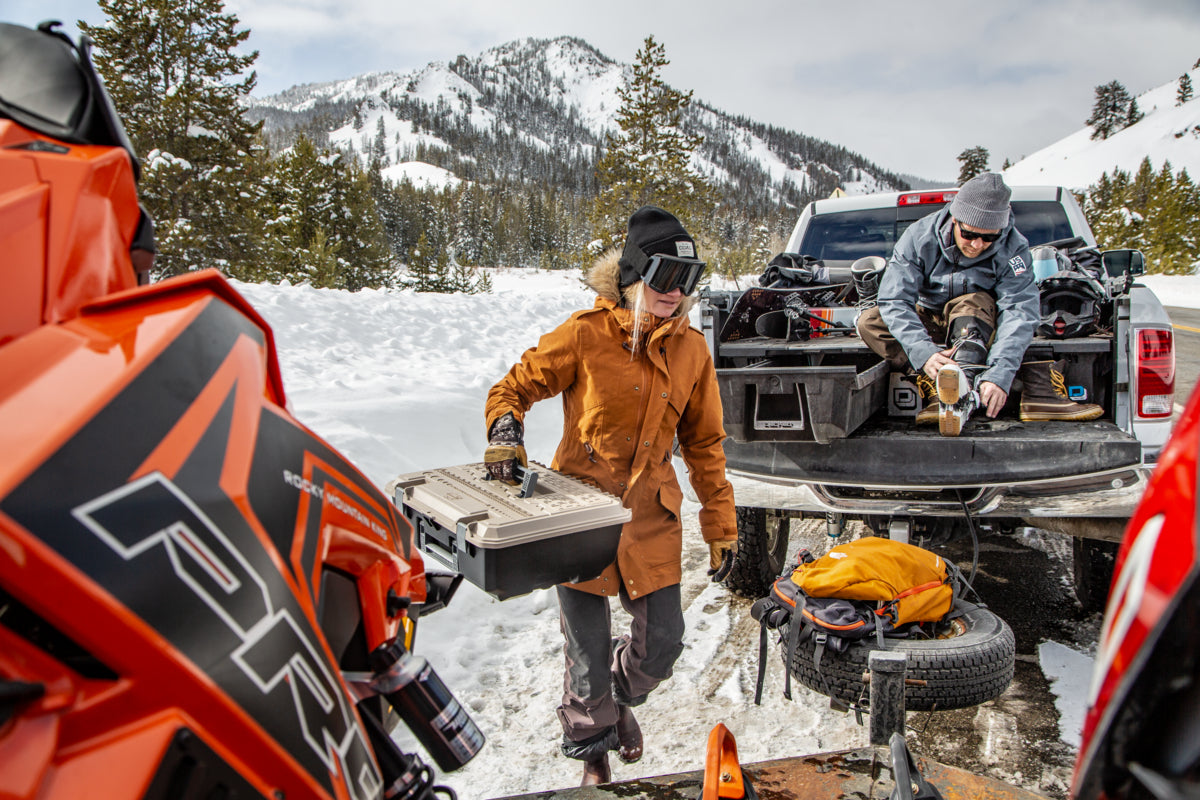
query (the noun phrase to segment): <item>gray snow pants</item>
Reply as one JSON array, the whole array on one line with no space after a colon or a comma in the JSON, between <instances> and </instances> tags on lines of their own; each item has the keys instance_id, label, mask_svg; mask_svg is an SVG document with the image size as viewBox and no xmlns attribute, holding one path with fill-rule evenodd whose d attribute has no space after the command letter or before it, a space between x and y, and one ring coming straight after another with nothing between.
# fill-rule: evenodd
<instances>
[{"instance_id":1,"label":"gray snow pants","mask_svg":"<svg viewBox=\"0 0 1200 800\"><path fill-rule=\"evenodd\" d=\"M557 586L561 626L565 640L566 670L562 703L557 711L567 741L580 742L601 737L608 731L615 731L619 704L633 706L643 703L650 691L671 676L674 664L683 650L684 625L680 587L677 583L633 600L620 590L621 605L632 617L630 633L617 639L612 637L609 598L561 586Z\"/></svg>"}]
</instances>

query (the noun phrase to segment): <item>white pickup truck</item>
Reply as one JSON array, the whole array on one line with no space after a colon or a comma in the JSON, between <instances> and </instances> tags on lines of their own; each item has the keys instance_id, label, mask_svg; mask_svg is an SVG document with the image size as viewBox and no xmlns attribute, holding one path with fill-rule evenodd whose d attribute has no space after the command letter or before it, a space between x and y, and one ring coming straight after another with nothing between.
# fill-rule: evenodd
<instances>
[{"instance_id":1,"label":"white pickup truck","mask_svg":"<svg viewBox=\"0 0 1200 800\"><path fill-rule=\"evenodd\" d=\"M1174 385L1174 351L1170 321L1158 297L1134 280L1145 268L1141 253L1124 249L1101 254L1111 302L1104 302L1100 328L1089 336L1033 339L1026 360L1062 359L1072 398L1102 405L1104 416L1091 422L1019 421L1020 381L1014 383L1006 410L994 421L978 413L957 438L939 436L938 429L913 426L916 397L855 334L844 332L796 340L752 335L721 341L741 291L707 291L700 305L700 323L711 345L723 401L728 470L738 506L739 550L728 585L745 595L762 595L785 563L790 518L823 517L835 536L847 520L860 519L881 535L927 542L975 527L1006 533L1027 525L1074 535L1077 592L1086 606L1095 607L1107 589L1106 565L1171 429ZM821 260L832 284L849 280L849 265L866 255L887 258L904 229L915 220L944 207L956 192L950 189L819 200L805 207L786 246L787 252ZM1059 187L1013 187L1012 204L1016 226L1034 246L1076 239L1074 248L1095 248L1096 241L1073 194ZM854 313L845 307L823 315L844 318Z\"/></svg>"}]
</instances>

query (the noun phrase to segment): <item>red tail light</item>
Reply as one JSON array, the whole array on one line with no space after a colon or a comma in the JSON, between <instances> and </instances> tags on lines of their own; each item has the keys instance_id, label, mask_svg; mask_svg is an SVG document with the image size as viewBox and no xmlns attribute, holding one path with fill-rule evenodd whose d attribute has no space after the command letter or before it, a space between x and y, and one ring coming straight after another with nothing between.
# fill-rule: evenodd
<instances>
[{"instance_id":1,"label":"red tail light","mask_svg":"<svg viewBox=\"0 0 1200 800\"><path fill-rule=\"evenodd\" d=\"M1137 332L1137 410L1140 417L1168 417L1172 414L1174 401L1175 363L1172 332L1167 329L1144 329Z\"/></svg>"},{"instance_id":2,"label":"red tail light","mask_svg":"<svg viewBox=\"0 0 1200 800\"><path fill-rule=\"evenodd\" d=\"M917 192L902 194L897 198L897 206L907 206L950 202L957 193L957 190L949 191Z\"/></svg>"}]
</instances>

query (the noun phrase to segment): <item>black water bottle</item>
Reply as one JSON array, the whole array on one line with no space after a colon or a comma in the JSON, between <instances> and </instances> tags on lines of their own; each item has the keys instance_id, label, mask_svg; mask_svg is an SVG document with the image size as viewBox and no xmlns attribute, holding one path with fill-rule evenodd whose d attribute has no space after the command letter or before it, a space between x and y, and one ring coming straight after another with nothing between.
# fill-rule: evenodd
<instances>
[{"instance_id":1,"label":"black water bottle","mask_svg":"<svg viewBox=\"0 0 1200 800\"><path fill-rule=\"evenodd\" d=\"M371 654L371 664L376 674L370 685L377 692L386 697L399 716L407 725L444 773L454 771L468 763L482 748L485 738L467 711L457 700L426 659L408 652L397 642L382 646Z\"/></svg>"}]
</instances>

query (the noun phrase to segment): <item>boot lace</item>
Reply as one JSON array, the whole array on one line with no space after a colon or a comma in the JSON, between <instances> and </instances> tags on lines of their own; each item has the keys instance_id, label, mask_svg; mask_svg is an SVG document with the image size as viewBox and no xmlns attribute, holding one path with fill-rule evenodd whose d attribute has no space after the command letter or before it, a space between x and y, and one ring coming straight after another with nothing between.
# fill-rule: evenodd
<instances>
[{"instance_id":1,"label":"boot lace","mask_svg":"<svg viewBox=\"0 0 1200 800\"><path fill-rule=\"evenodd\" d=\"M936 385L933 379L929 377L925 373L917 374L916 381L918 389L923 399L928 399L936 395Z\"/></svg>"},{"instance_id":2,"label":"boot lace","mask_svg":"<svg viewBox=\"0 0 1200 800\"><path fill-rule=\"evenodd\" d=\"M1064 374L1051 367L1050 370L1051 384L1054 391L1060 398L1068 398L1068 392L1066 387Z\"/></svg>"}]
</instances>

